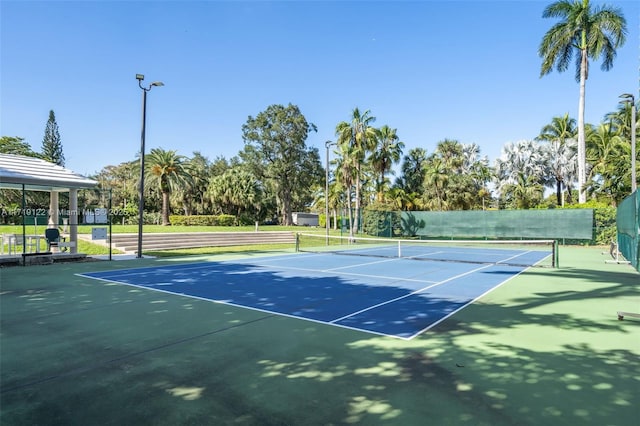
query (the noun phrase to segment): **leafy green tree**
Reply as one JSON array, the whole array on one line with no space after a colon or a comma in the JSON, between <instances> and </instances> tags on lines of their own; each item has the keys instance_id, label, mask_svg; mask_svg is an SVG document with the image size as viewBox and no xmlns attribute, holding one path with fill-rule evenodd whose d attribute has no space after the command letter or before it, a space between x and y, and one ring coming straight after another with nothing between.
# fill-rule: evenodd
<instances>
[{"instance_id":1,"label":"leafy green tree","mask_svg":"<svg viewBox=\"0 0 640 426\"><path fill-rule=\"evenodd\" d=\"M55 116L54 111L50 110L48 119L42 144L41 157L45 160L63 167L65 163L65 157L64 157L62 144L58 126Z\"/></svg>"},{"instance_id":2,"label":"leafy green tree","mask_svg":"<svg viewBox=\"0 0 640 426\"><path fill-rule=\"evenodd\" d=\"M147 156L145 162L149 177L147 181L149 185L154 185L159 188L162 196L162 209L161 213L162 225L166 226L171 225L169 216L170 212L170 195L172 191L181 190L187 186L191 180L191 175L187 159L173 150L164 150L160 148L154 148Z\"/></svg>"},{"instance_id":3,"label":"leafy green tree","mask_svg":"<svg viewBox=\"0 0 640 426\"><path fill-rule=\"evenodd\" d=\"M306 147L306 140L310 131L316 131L316 127L308 122L297 106L290 104L288 106L272 105L255 117L249 116L246 123L242 126L244 149L239 154L249 171L262 181L264 188L273 187L281 216L281 224L292 225L292 207L301 199L312 200L312 189L314 185L324 181L324 172L320 162L320 157L317 149Z\"/></svg>"},{"instance_id":4,"label":"leafy green tree","mask_svg":"<svg viewBox=\"0 0 640 426\"><path fill-rule=\"evenodd\" d=\"M568 188L569 202L571 202L570 195L570 189L576 173L576 167L577 145L576 140L577 132L575 119L569 117L568 112L563 116L552 117L552 122L544 126L536 140L548 142L545 152L547 153L549 167L551 175L549 182L555 184L557 205L562 205L562 196L563 188Z\"/></svg>"},{"instance_id":5,"label":"leafy green tree","mask_svg":"<svg viewBox=\"0 0 640 426\"><path fill-rule=\"evenodd\" d=\"M221 156L217 156L211 163L209 168L210 170L210 174L212 177L221 175L231 168L233 165L225 157Z\"/></svg>"},{"instance_id":6,"label":"leafy green tree","mask_svg":"<svg viewBox=\"0 0 640 426\"><path fill-rule=\"evenodd\" d=\"M138 192L137 181L137 170L139 170L139 165L136 161L125 162L115 166L111 165L105 167L98 173L90 178L99 182L102 189L111 189L112 205L114 209L121 213L121 218L124 224L127 218L135 216L137 212L137 196Z\"/></svg>"},{"instance_id":7,"label":"leafy green tree","mask_svg":"<svg viewBox=\"0 0 640 426\"><path fill-rule=\"evenodd\" d=\"M2 136L0 139L0 153L7 154L13 154L26 156L33 157L39 157L39 155L33 151L28 143L24 142L24 138L18 137Z\"/></svg>"},{"instance_id":8,"label":"leafy green tree","mask_svg":"<svg viewBox=\"0 0 640 426\"><path fill-rule=\"evenodd\" d=\"M585 90L589 67L589 59L597 60L603 57L601 69L607 71L612 68L617 49L624 44L626 37L626 20L619 9L608 6L604 6L592 8L590 0L559 0L546 7L543 13L543 18L557 18L561 19L544 36L538 50L538 54L542 59L541 76L549 74L555 67L559 73L566 71L575 55L576 71L576 78L580 86L580 92L578 114L578 169L579 203L583 204L586 200L585 188L586 176L585 101Z\"/></svg>"},{"instance_id":9,"label":"leafy green tree","mask_svg":"<svg viewBox=\"0 0 640 426\"><path fill-rule=\"evenodd\" d=\"M31 157L40 158L40 155L32 150L30 146L24 140L24 138L18 137L2 136L0 139L0 153L7 154L21 155ZM22 190L4 189L0 193L0 206L12 206L16 208L22 205ZM36 191L28 191L26 194L26 200L27 206L34 208L46 208L48 205L48 194ZM5 223L8 221L17 220L17 217L12 219L6 216L2 219Z\"/></svg>"}]
</instances>

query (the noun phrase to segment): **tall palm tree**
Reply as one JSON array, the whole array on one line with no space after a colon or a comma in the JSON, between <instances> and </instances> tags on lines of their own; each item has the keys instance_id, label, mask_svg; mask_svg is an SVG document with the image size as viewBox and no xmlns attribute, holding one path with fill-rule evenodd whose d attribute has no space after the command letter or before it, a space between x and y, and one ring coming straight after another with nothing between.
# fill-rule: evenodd
<instances>
[{"instance_id":1,"label":"tall palm tree","mask_svg":"<svg viewBox=\"0 0 640 426\"><path fill-rule=\"evenodd\" d=\"M598 128L588 132L587 143L587 158L592 166L589 176L589 184L586 189L591 193L604 196L611 200L612 204L618 204L630 191L630 180L627 172L630 155L630 145L624 142L619 133L609 124L601 124Z\"/></svg>"},{"instance_id":2,"label":"tall palm tree","mask_svg":"<svg viewBox=\"0 0 640 426\"><path fill-rule=\"evenodd\" d=\"M146 167L150 175L149 184L158 184L162 197L162 225L166 226L171 224L169 219L170 207L170 195L173 190L178 189L185 185L191 178L186 157L177 154L176 150L171 150L167 151L160 148L154 148L147 156L146 163Z\"/></svg>"},{"instance_id":3,"label":"tall palm tree","mask_svg":"<svg viewBox=\"0 0 640 426\"><path fill-rule=\"evenodd\" d=\"M617 111L606 115L604 120L608 120L617 132L629 147L629 156L625 159L626 163L622 163L624 169L628 168L631 169L630 165L634 163L631 160L631 156L635 156L636 172L636 176L638 176L640 169L640 150L636 143L636 151L632 153L631 151L632 141L632 127L635 127L635 133L638 134L640 129L640 114L635 114L636 122L632 124L632 110L634 107L637 111L639 103L638 101L635 105L629 102L622 102L619 106ZM630 184L634 173L630 172L629 175ZM629 187L633 189L633 184Z\"/></svg>"},{"instance_id":4,"label":"tall palm tree","mask_svg":"<svg viewBox=\"0 0 640 426\"><path fill-rule=\"evenodd\" d=\"M357 157L351 152L355 149L350 145L340 145L340 154L334 161L336 165L336 182L343 192L345 199L345 206L348 212L350 236L353 236L355 226L354 221L352 207L352 202L353 198L352 193L354 189L357 175Z\"/></svg>"},{"instance_id":5,"label":"tall palm tree","mask_svg":"<svg viewBox=\"0 0 640 426\"><path fill-rule=\"evenodd\" d=\"M539 56L543 59L540 76L548 74L555 68L560 72L566 71L574 55L576 63L576 79L580 85L580 92L578 112L578 170L579 202L583 203L587 200L584 188L586 181L585 118L585 90L589 67L589 59L598 60L602 55L603 59L601 69L607 71L612 68L617 49L624 44L627 32L625 19L619 9L608 6L592 8L589 0L559 0L546 7L543 13L543 18L557 18L561 19L544 36L538 50Z\"/></svg>"},{"instance_id":6,"label":"tall palm tree","mask_svg":"<svg viewBox=\"0 0 640 426\"><path fill-rule=\"evenodd\" d=\"M551 180L556 186L557 205L562 205L562 194L563 186L571 188L571 180L574 174L575 167L573 165L576 157L574 154L574 141L577 133L576 126L576 119L570 118L567 112L564 116L553 117L552 122L544 126L536 140L549 142L549 146L546 150L548 158L550 170L553 176Z\"/></svg>"},{"instance_id":7,"label":"tall palm tree","mask_svg":"<svg viewBox=\"0 0 640 426\"><path fill-rule=\"evenodd\" d=\"M608 113L605 116L605 122L611 123L613 130L622 135L626 140L630 141L632 124L631 122L632 118L632 107L638 108L638 105L633 105L629 102L623 102L618 105L617 111ZM635 124L637 130L640 123L640 115L636 114L636 122Z\"/></svg>"},{"instance_id":8,"label":"tall palm tree","mask_svg":"<svg viewBox=\"0 0 640 426\"><path fill-rule=\"evenodd\" d=\"M474 203L478 202L476 207L482 207L483 211L486 207L486 202L490 200L491 196L491 191L488 186L493 177L493 170L489 164L489 160L487 156L480 157L480 146L473 144L462 144L463 155L462 174L470 180L471 184L471 188L474 192Z\"/></svg>"},{"instance_id":9,"label":"tall palm tree","mask_svg":"<svg viewBox=\"0 0 640 426\"><path fill-rule=\"evenodd\" d=\"M446 198L446 187L449 180L449 174L445 161L438 157L434 157L426 161L425 168L425 186L433 190L433 195L430 191L425 193L427 196L425 200L425 206L429 207L432 210L438 210L442 211L448 209L448 204Z\"/></svg>"},{"instance_id":10,"label":"tall palm tree","mask_svg":"<svg viewBox=\"0 0 640 426\"><path fill-rule=\"evenodd\" d=\"M375 140L376 144L369 159L376 179L377 200L381 202L383 197L385 182L385 173L390 172L393 164L397 163L400 160L404 146L404 143L400 141L397 133L397 129L391 129L388 125L384 125L377 131Z\"/></svg>"},{"instance_id":11,"label":"tall palm tree","mask_svg":"<svg viewBox=\"0 0 640 426\"><path fill-rule=\"evenodd\" d=\"M376 134L376 129L370 125L376 120L368 109L363 113L356 107L352 112L351 122L342 121L336 127L336 133L338 145L344 156L348 152L349 156L353 157L353 161L347 161L355 166L355 201L356 219L351 227L358 227L361 207L362 173L362 166L367 154L374 146Z\"/></svg>"}]
</instances>

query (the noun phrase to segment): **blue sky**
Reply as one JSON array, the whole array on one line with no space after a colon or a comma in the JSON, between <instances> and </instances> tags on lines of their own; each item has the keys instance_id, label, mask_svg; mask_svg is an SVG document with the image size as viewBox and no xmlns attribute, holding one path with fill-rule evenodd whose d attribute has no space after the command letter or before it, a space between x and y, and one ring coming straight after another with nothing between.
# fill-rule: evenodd
<instances>
[{"instance_id":1,"label":"blue sky","mask_svg":"<svg viewBox=\"0 0 640 426\"><path fill-rule=\"evenodd\" d=\"M543 35L556 21L540 17L550 1L370 1L336 2L322 1L278 2L256 1L123 1L41 2L1 0L0 5L0 135L22 137L39 152L49 111L55 111L68 167L81 174L92 174L107 166L135 159L140 148L142 94L134 75L145 74L145 82L162 81L166 86L154 88L148 95L146 148L172 149L187 157L197 150L212 160L219 156L231 158L243 148L241 125L272 104L296 104L319 132L310 134L306 144L319 148L324 159L324 141L334 139L336 123L349 120L354 107L371 111L377 127L386 124L396 129L406 148L423 147L430 153L445 138L476 144L493 162L505 143L534 138L553 117L568 113L577 119L579 89L573 69L539 78L541 60L536 53ZM586 121L599 124L605 113L616 110L620 93L638 94L640 1L604 2L621 9L627 19L629 34L610 72L600 71L600 63L592 63L586 94Z\"/></svg>"}]
</instances>

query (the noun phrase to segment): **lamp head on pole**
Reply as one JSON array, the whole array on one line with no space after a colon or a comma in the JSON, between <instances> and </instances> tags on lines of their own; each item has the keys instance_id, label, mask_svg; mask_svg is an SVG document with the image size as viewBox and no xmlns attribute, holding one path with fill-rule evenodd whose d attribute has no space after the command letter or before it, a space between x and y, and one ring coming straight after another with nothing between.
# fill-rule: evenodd
<instances>
[{"instance_id":1,"label":"lamp head on pole","mask_svg":"<svg viewBox=\"0 0 640 426\"><path fill-rule=\"evenodd\" d=\"M146 92L150 91L152 87L157 86L157 87L164 86L164 83L160 82L161 81L152 82L149 86L148 88L143 86L142 83L144 79L144 75L142 74L136 74L136 78L139 82L139 86L142 90Z\"/></svg>"},{"instance_id":2,"label":"lamp head on pole","mask_svg":"<svg viewBox=\"0 0 640 426\"><path fill-rule=\"evenodd\" d=\"M622 102L630 101L628 102L634 103L634 97L632 94L626 93L619 96L621 98L625 100Z\"/></svg>"}]
</instances>

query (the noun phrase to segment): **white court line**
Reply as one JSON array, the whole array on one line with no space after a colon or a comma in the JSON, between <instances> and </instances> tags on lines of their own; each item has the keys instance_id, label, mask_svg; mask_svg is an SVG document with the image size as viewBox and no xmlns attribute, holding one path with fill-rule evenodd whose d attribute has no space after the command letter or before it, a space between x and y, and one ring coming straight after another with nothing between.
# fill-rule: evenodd
<instances>
[{"instance_id":1,"label":"white court line","mask_svg":"<svg viewBox=\"0 0 640 426\"><path fill-rule=\"evenodd\" d=\"M456 313L470 304L481 298L486 294L510 280L524 271L524 269L507 280L488 290L454 311L444 316L431 324L427 327L407 337L403 337L398 335L385 333L358 327L340 324L336 323L339 321L386 304L402 299L464 276L497 265L484 265L475 269L419 289L408 294L361 310L331 321L318 320L304 316L275 311L231 302L227 300L219 300L166 290L146 285L134 284L116 280L111 278L101 278L78 273L73 275L86 277L100 281L112 283L179 296L187 297L204 301L246 309L273 314L280 316L313 322L315 323L340 327L346 329L399 339L408 341L423 333ZM424 281L407 279L406 281L427 282L431 281ZM139 269L156 269L159 267L136 268ZM183 269L199 269L199 267ZM315 270L309 270L307 271L322 272ZM397 276L392 278L398 280ZM346 276L350 273L344 273Z\"/></svg>"},{"instance_id":2,"label":"white court line","mask_svg":"<svg viewBox=\"0 0 640 426\"><path fill-rule=\"evenodd\" d=\"M498 261L497 264L501 264L508 261L518 257L523 256L527 254L535 252L536 251L530 250L523 252L513 256L504 260ZM550 255L550 253L547 253L545 257L542 260Z\"/></svg>"},{"instance_id":3,"label":"white court line","mask_svg":"<svg viewBox=\"0 0 640 426\"><path fill-rule=\"evenodd\" d=\"M402 258L392 258L390 259L380 260L350 265L336 268L320 269L301 268L292 266L280 265L269 265L250 263L244 263L241 265L263 268L276 272L281 271L292 270L304 272L323 273L328 273L328 276L349 276L366 278L391 280L395 282L401 281L419 283L436 283L436 281L428 280L423 280L393 276L377 275L346 272L340 270L356 267L363 267L374 264L400 260ZM200 269L211 269L215 264L222 263L237 263L232 261L223 261L219 262L204 264L192 264L195 266L176 268L181 265L162 266L138 268L112 271L105 278L89 275L94 273L81 274L81 273L75 275L105 280L116 279L122 276L130 276L143 275L149 273L149 269L155 269L160 272L167 268L171 268L171 273L183 271L187 272Z\"/></svg>"},{"instance_id":4,"label":"white court line","mask_svg":"<svg viewBox=\"0 0 640 426\"><path fill-rule=\"evenodd\" d=\"M427 280L420 280L408 278L404 278L395 276L390 276L376 275L355 273L340 271L336 271L343 268L327 269L321 270L315 269L311 269L294 267L282 266L277 267L281 270L295 270L305 272L310 272L331 273L328 277L343 276L352 276L368 278L393 280L395 282L399 281L403 281L423 283L436 283L435 281ZM368 264L362 264L364 266Z\"/></svg>"},{"instance_id":5,"label":"white court line","mask_svg":"<svg viewBox=\"0 0 640 426\"><path fill-rule=\"evenodd\" d=\"M108 282L122 284L144 289L182 296L258 311L265 312L282 316L310 321L321 324L327 324L353 330L406 340L410 340L435 326L445 320L524 271L524 269L503 282L498 284L457 309L434 322L427 327L407 337L384 333L353 326L338 324L339 321L355 316L359 314L409 297L459 278L496 265L495 263L484 265L469 271L462 273L439 282L372 275L351 273L337 270L354 267L399 260L403 258L391 258L372 262L367 262L343 267L321 270L279 266L273 268L289 269L310 272L330 272L340 275L356 276L368 278L390 279L396 281L427 283L431 284L407 294L360 310L330 321L318 320L302 316L253 307L241 304L237 304L224 300L218 300L165 290L144 285L132 284L112 279L116 277L102 278L80 274L76 275ZM213 264L209 262L204 264L199 262L189 267L183 267L190 264L183 264L179 271L211 268ZM298 254L265 258L261 260L282 260L295 258ZM139 268L133 268L142 270L172 268L179 265L164 265ZM267 268L272 267L268 265L257 265L253 263L262 259L246 259L250 265ZM236 260L215 261L215 263L243 263ZM521 253L505 259L502 262L519 257L525 253ZM311 254L311 256L326 256L326 254ZM131 275L131 269L121 271L126 272Z\"/></svg>"},{"instance_id":6,"label":"white court line","mask_svg":"<svg viewBox=\"0 0 640 426\"><path fill-rule=\"evenodd\" d=\"M467 272L448 278L445 280L435 283L431 285L414 291L405 295L391 299L387 301L379 303L344 316L333 320L328 323L332 324L339 321L346 319L367 311L395 302L419 293L429 289L443 284L453 280L476 272L496 265L492 264L490 265L485 265Z\"/></svg>"},{"instance_id":7,"label":"white court line","mask_svg":"<svg viewBox=\"0 0 640 426\"><path fill-rule=\"evenodd\" d=\"M403 339L407 340L411 340L415 337L427 331L449 318L468 306L474 303L486 295L500 287L521 274L529 268L523 268L522 270L514 274L504 281L496 285L453 311L434 322L429 325L421 330L408 337Z\"/></svg>"}]
</instances>

